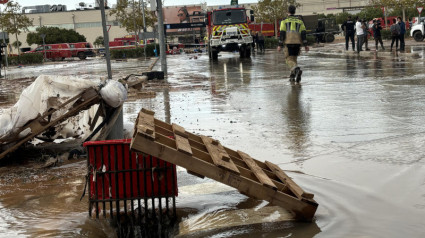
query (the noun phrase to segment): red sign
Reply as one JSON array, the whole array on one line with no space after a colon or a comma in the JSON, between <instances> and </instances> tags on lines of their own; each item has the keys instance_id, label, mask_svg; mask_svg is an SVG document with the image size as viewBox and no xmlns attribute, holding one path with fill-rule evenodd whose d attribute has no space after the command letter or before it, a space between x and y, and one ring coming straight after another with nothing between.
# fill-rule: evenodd
<instances>
[{"instance_id":1,"label":"red sign","mask_svg":"<svg viewBox=\"0 0 425 238\"><path fill-rule=\"evenodd\" d=\"M421 12L423 9L423 7L417 7L417 9L419 13L420 15L421 13Z\"/></svg>"},{"instance_id":2,"label":"red sign","mask_svg":"<svg viewBox=\"0 0 425 238\"><path fill-rule=\"evenodd\" d=\"M0 4L5 4L10 0L0 0Z\"/></svg>"}]
</instances>

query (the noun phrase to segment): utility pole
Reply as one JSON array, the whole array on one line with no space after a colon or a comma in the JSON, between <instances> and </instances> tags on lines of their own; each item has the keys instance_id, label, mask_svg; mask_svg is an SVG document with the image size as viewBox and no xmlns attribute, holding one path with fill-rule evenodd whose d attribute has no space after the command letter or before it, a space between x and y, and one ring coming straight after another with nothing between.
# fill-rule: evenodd
<instances>
[{"instance_id":1,"label":"utility pole","mask_svg":"<svg viewBox=\"0 0 425 238\"><path fill-rule=\"evenodd\" d=\"M104 0L99 0L99 4L100 6L102 23L104 40L105 51L106 63L107 65L108 79L112 79L112 75L110 58L109 41L109 37L108 32L106 27L106 23L105 10Z\"/></svg>"},{"instance_id":2,"label":"utility pole","mask_svg":"<svg viewBox=\"0 0 425 238\"><path fill-rule=\"evenodd\" d=\"M144 0L140 0L142 1L142 8L143 24L143 30L144 34L143 37L144 51L145 61L146 59L146 45L147 47L146 40L146 30L145 13L145 9ZM140 8L140 3L139 6Z\"/></svg>"},{"instance_id":3,"label":"utility pole","mask_svg":"<svg viewBox=\"0 0 425 238\"><path fill-rule=\"evenodd\" d=\"M102 23L104 39L105 53L107 66L108 76L108 80L112 80L112 75L110 58L109 41L109 37L108 32L106 28L105 6L104 0L99 0L100 7L102 20ZM121 109L120 113L111 130L111 131L107 137L107 139L121 139L124 137L123 132L123 110Z\"/></svg>"},{"instance_id":4,"label":"utility pole","mask_svg":"<svg viewBox=\"0 0 425 238\"><path fill-rule=\"evenodd\" d=\"M161 71L163 71L166 78L167 72L166 53L164 27L163 20L162 1L163 0L157 0L158 22L159 37L160 51L161 67Z\"/></svg>"}]
</instances>

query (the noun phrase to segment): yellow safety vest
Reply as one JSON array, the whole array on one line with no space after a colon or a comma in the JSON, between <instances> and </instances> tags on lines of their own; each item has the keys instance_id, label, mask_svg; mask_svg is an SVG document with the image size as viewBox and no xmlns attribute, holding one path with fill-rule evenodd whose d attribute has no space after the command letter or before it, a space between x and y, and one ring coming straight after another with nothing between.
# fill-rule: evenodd
<instances>
[{"instance_id":1,"label":"yellow safety vest","mask_svg":"<svg viewBox=\"0 0 425 238\"><path fill-rule=\"evenodd\" d=\"M302 31L306 31L305 25L304 25L303 21L294 16L290 16L282 21L281 22L280 27L280 31L285 31L286 33L285 42L283 43L288 44L302 44L301 33Z\"/></svg>"}]
</instances>

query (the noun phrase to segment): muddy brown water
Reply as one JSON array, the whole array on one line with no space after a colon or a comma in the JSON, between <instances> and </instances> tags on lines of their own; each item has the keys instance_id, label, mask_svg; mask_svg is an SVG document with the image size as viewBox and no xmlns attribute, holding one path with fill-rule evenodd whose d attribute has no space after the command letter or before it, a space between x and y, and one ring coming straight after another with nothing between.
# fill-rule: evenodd
<instances>
[{"instance_id":1,"label":"muddy brown water","mask_svg":"<svg viewBox=\"0 0 425 238\"><path fill-rule=\"evenodd\" d=\"M248 198L231 188L221 186L213 181L187 175L184 169L178 170L179 190L177 204L181 220L191 222L198 230L187 237L425 237L425 204L424 117L425 97L424 46L414 46L413 50L421 54L421 60L391 58L304 54L298 60L304 72L301 85L293 86L287 80L288 69L284 65L284 56L273 51L255 55L250 59L239 59L238 54L222 53L217 62L210 63L206 54L192 60L188 54L167 57L170 87L155 89L155 96L127 102L124 108L125 122L130 125L134 122L138 111L143 107L154 110L159 119L179 124L189 131L214 137L227 147L244 151L260 161L268 160L279 165L282 169L297 172L288 172L301 187L314 194L319 206L313 223L260 221L255 225L241 226L211 230L211 214L221 215L219 221L226 224L226 212L241 209L258 209L268 203ZM82 160L50 169L38 169L29 165L12 165L0 168L0 236L9 237L114 237L113 232L106 222L88 219L86 198L79 202L84 182L85 162ZM201 185L203 189L189 190L193 185ZM341 43L332 47L344 47Z\"/></svg>"}]
</instances>

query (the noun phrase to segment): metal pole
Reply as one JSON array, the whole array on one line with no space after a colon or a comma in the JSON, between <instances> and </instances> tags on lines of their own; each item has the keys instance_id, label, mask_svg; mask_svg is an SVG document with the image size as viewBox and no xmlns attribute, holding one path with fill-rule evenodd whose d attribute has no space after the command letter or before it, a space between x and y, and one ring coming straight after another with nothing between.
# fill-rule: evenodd
<instances>
[{"instance_id":1,"label":"metal pole","mask_svg":"<svg viewBox=\"0 0 425 238\"><path fill-rule=\"evenodd\" d=\"M105 52L106 61L108 74L108 79L112 79L112 74L110 57L109 42L109 37L108 32L106 26L105 8L104 4L104 0L99 0L101 15L103 31L104 40Z\"/></svg>"},{"instance_id":2,"label":"metal pole","mask_svg":"<svg viewBox=\"0 0 425 238\"><path fill-rule=\"evenodd\" d=\"M105 7L104 0L99 0L100 7L102 20L103 33L104 37L105 54L107 67L108 75L108 79L112 81L112 74L110 57L109 42L109 37L108 32L106 28L106 24ZM117 119L111 130L110 134L107 137L107 139L121 139L124 137L123 132L123 112L122 107L120 113L120 114Z\"/></svg>"},{"instance_id":3,"label":"metal pole","mask_svg":"<svg viewBox=\"0 0 425 238\"><path fill-rule=\"evenodd\" d=\"M155 0L157 1L158 21L159 38L160 50L161 67L161 71L163 71L165 76L167 75L167 68L166 57L165 42L164 35L165 37L164 30L163 17L162 4L162 0Z\"/></svg>"},{"instance_id":4,"label":"metal pole","mask_svg":"<svg viewBox=\"0 0 425 238\"><path fill-rule=\"evenodd\" d=\"M135 46L137 49L138 45L138 38L136 30L136 21L135 8L135 4L134 0L132 0L133 16L134 32L136 44Z\"/></svg>"},{"instance_id":5,"label":"metal pole","mask_svg":"<svg viewBox=\"0 0 425 238\"><path fill-rule=\"evenodd\" d=\"M146 59L146 35L145 37L146 32L146 28L145 13L145 9L144 0L140 0L142 1L142 8L143 24L143 33L144 31L143 39L144 47L144 51L145 61ZM140 4L139 5L140 7Z\"/></svg>"},{"instance_id":6,"label":"metal pole","mask_svg":"<svg viewBox=\"0 0 425 238\"><path fill-rule=\"evenodd\" d=\"M43 60L45 63L46 59L46 55L45 42L45 38L46 34L42 34L40 35L42 38L43 42L43 46L44 58Z\"/></svg>"}]
</instances>

